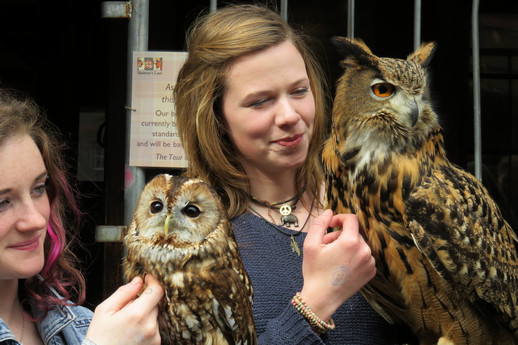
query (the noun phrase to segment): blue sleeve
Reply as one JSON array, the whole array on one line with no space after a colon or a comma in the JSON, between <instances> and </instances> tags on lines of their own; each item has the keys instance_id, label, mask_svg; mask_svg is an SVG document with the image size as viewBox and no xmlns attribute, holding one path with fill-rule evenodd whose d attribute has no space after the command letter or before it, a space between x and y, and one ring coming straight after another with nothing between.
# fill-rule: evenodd
<instances>
[{"instance_id":1,"label":"blue sleeve","mask_svg":"<svg viewBox=\"0 0 518 345\"><path fill-rule=\"evenodd\" d=\"M279 345L283 344L288 345L298 344L311 345L320 345L325 344L320 337L314 332L309 324L301 314L289 303L281 314L277 317L270 320L269 321L263 333L258 335L258 345Z\"/></svg>"}]
</instances>

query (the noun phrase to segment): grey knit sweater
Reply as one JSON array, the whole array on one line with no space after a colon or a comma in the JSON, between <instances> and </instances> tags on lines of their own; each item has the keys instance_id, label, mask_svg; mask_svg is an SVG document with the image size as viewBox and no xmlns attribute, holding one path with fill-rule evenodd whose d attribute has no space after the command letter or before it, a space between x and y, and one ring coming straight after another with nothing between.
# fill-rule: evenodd
<instances>
[{"instance_id":1,"label":"grey knit sweater","mask_svg":"<svg viewBox=\"0 0 518 345\"><path fill-rule=\"evenodd\" d=\"M297 234L295 238L301 250L306 234L283 228L285 235L274 228L266 221L250 213L246 213L232 220L232 225L245 267L251 278L254 290L254 304L253 308L259 344L271 345L282 344L363 344L369 345L384 344L393 344L393 332L389 324L384 321L368 304L359 293L355 295L340 307L333 316L336 328L322 336L317 335L301 315L291 304L291 299L296 292L301 290L303 284L302 269L302 256L297 256L291 249L291 242L289 234Z\"/></svg>"}]
</instances>

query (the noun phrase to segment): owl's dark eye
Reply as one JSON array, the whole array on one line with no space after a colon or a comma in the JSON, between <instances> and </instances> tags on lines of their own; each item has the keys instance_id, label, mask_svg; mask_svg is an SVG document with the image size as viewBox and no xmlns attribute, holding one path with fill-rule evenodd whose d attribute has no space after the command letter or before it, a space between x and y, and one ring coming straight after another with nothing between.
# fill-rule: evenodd
<instances>
[{"instance_id":1,"label":"owl's dark eye","mask_svg":"<svg viewBox=\"0 0 518 345\"><path fill-rule=\"evenodd\" d=\"M150 207L150 211L153 215L154 214L158 213L163 210L163 206L162 202L158 201L155 201L151 203Z\"/></svg>"},{"instance_id":2,"label":"owl's dark eye","mask_svg":"<svg viewBox=\"0 0 518 345\"><path fill-rule=\"evenodd\" d=\"M187 216L191 218L195 218L198 217L201 212L199 208L197 206L191 205L186 205L182 210L183 213Z\"/></svg>"},{"instance_id":3,"label":"owl's dark eye","mask_svg":"<svg viewBox=\"0 0 518 345\"><path fill-rule=\"evenodd\" d=\"M385 98L393 94L395 90L395 89L394 85L387 83L378 83L373 85L372 84L371 88L374 94L379 97Z\"/></svg>"}]
</instances>

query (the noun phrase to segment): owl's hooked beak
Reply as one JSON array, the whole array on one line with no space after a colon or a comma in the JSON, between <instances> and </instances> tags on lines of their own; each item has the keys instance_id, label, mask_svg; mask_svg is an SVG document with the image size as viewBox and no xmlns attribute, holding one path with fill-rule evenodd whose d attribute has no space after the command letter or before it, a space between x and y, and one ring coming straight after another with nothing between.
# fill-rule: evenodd
<instances>
[{"instance_id":1,"label":"owl's hooked beak","mask_svg":"<svg viewBox=\"0 0 518 345\"><path fill-rule=\"evenodd\" d=\"M414 103L412 107L411 108L410 115L411 125L413 128L417 122L419 115L419 107L416 101L414 99Z\"/></svg>"},{"instance_id":2,"label":"owl's hooked beak","mask_svg":"<svg viewBox=\"0 0 518 345\"><path fill-rule=\"evenodd\" d=\"M165 220L164 228L164 232L166 236L168 234L169 226L170 222L171 214L168 214Z\"/></svg>"}]
</instances>

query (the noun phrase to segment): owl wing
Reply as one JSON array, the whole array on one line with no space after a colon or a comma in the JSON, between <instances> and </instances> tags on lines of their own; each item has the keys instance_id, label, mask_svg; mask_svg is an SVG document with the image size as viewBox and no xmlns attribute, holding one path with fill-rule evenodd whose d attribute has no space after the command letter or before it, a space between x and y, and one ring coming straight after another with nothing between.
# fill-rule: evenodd
<instances>
[{"instance_id":1,"label":"owl wing","mask_svg":"<svg viewBox=\"0 0 518 345\"><path fill-rule=\"evenodd\" d=\"M220 329L229 344L248 344L253 345L257 344L252 307L252 294L251 285L247 274L240 262L234 264L230 267L213 272L213 281L214 285L211 290L217 303L213 306L214 319L217 324L216 326ZM234 257L228 259L232 261Z\"/></svg>"},{"instance_id":2,"label":"owl wing","mask_svg":"<svg viewBox=\"0 0 518 345\"><path fill-rule=\"evenodd\" d=\"M517 318L516 311L518 281L517 236L502 217L500 211L483 186L475 177L451 165L446 165L438 168L410 195L406 203L406 222L419 250L423 253L441 276L483 313L495 317L506 324Z\"/></svg>"},{"instance_id":3,"label":"owl wing","mask_svg":"<svg viewBox=\"0 0 518 345\"><path fill-rule=\"evenodd\" d=\"M222 283L221 290L214 289L215 297L219 302L216 309L214 318L229 344L256 344L255 330L253 326L253 314L252 309L247 307L251 304L244 303L250 297L241 289L235 289L237 274L232 268L225 272L221 272L220 282Z\"/></svg>"}]
</instances>

